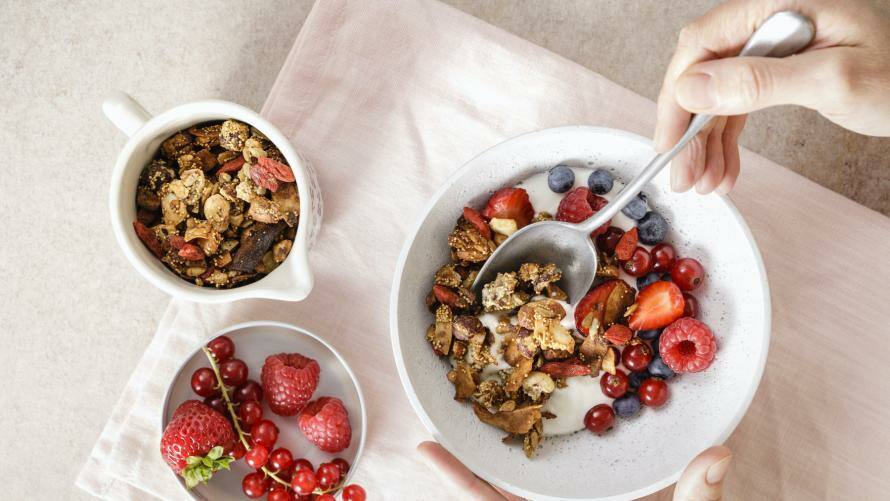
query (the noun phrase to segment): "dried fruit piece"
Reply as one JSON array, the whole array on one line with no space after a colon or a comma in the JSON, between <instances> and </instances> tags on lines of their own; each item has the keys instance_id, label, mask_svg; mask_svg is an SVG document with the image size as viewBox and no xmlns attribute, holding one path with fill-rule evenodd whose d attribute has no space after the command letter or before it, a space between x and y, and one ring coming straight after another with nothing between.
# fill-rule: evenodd
<instances>
[{"instance_id":1,"label":"dried fruit piece","mask_svg":"<svg viewBox=\"0 0 890 501\"><path fill-rule=\"evenodd\" d=\"M249 166L249 175L251 180L259 186L274 192L278 190L279 186L279 182L269 170L258 164Z\"/></svg>"},{"instance_id":2,"label":"dried fruit piece","mask_svg":"<svg viewBox=\"0 0 890 501\"><path fill-rule=\"evenodd\" d=\"M133 226L136 233L139 238L145 245L157 258L161 258L164 254L160 241L154 231L151 230L142 223L138 221L134 221Z\"/></svg>"},{"instance_id":3,"label":"dried fruit piece","mask_svg":"<svg viewBox=\"0 0 890 501\"><path fill-rule=\"evenodd\" d=\"M287 165L272 158L266 157L261 157L257 159L257 164L268 171L276 180L283 182L295 182L295 178L292 169Z\"/></svg>"},{"instance_id":4,"label":"dried fruit piece","mask_svg":"<svg viewBox=\"0 0 890 501\"><path fill-rule=\"evenodd\" d=\"M239 157L232 160L225 162L218 172L223 173L227 173L236 172L240 170L243 166L245 162L244 157Z\"/></svg>"},{"instance_id":5,"label":"dried fruit piece","mask_svg":"<svg viewBox=\"0 0 890 501\"><path fill-rule=\"evenodd\" d=\"M624 233L615 248L615 254L618 259L624 261L630 259L638 243L638 233L636 227Z\"/></svg>"},{"instance_id":6,"label":"dried fruit piece","mask_svg":"<svg viewBox=\"0 0 890 501\"><path fill-rule=\"evenodd\" d=\"M173 234L168 237L168 241L171 246L172 247L177 250L177 254L181 257L189 261L195 261L203 259L205 257L203 251L195 245L189 243L182 237L177 234ZM197 276L203 275L203 270L196 275Z\"/></svg>"},{"instance_id":7,"label":"dried fruit piece","mask_svg":"<svg viewBox=\"0 0 890 501\"><path fill-rule=\"evenodd\" d=\"M509 411L499 411L495 413L491 413L483 406L474 403L474 412L481 421L485 423L499 428L509 433L518 434L524 434L528 432L537 421L541 419L541 405L531 405Z\"/></svg>"},{"instance_id":8,"label":"dried fruit piece","mask_svg":"<svg viewBox=\"0 0 890 501\"><path fill-rule=\"evenodd\" d=\"M553 377L561 378L588 375L591 373L590 367L577 359L569 359L564 361L548 362L542 365L538 370Z\"/></svg>"},{"instance_id":9,"label":"dried fruit piece","mask_svg":"<svg viewBox=\"0 0 890 501\"><path fill-rule=\"evenodd\" d=\"M252 272L261 261L263 256L271 246L277 236L285 228L285 223L279 222L273 225L261 223L257 223L245 230L242 234L238 250L234 256L230 269L243 272Z\"/></svg>"},{"instance_id":10,"label":"dried fruit piece","mask_svg":"<svg viewBox=\"0 0 890 501\"><path fill-rule=\"evenodd\" d=\"M595 319L600 327L607 328L622 318L625 312L633 303L635 295L634 290L623 280L612 279L605 282L596 287L583 298L576 307L574 315L577 329L586 336L589 332L590 321ZM591 320L586 319L591 314Z\"/></svg>"},{"instance_id":11,"label":"dried fruit piece","mask_svg":"<svg viewBox=\"0 0 890 501\"><path fill-rule=\"evenodd\" d=\"M475 227L484 238L488 239L492 239L491 229L489 225L478 211L469 207L465 207L463 210L463 215L466 220Z\"/></svg>"},{"instance_id":12,"label":"dried fruit piece","mask_svg":"<svg viewBox=\"0 0 890 501\"><path fill-rule=\"evenodd\" d=\"M624 325L618 324L613 324L604 334L605 338L611 342L620 345L625 344L633 338L633 331Z\"/></svg>"},{"instance_id":13,"label":"dried fruit piece","mask_svg":"<svg viewBox=\"0 0 890 501\"><path fill-rule=\"evenodd\" d=\"M459 401L468 399L473 396L476 390L476 385L472 371L468 365L460 361L453 370L448 373L448 380L454 385L455 389L454 399Z\"/></svg>"}]
</instances>

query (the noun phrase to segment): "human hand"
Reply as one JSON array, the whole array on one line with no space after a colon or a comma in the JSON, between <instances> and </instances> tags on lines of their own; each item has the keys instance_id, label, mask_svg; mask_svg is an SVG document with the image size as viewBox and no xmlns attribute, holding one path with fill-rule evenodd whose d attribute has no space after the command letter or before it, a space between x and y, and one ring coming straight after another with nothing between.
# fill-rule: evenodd
<instances>
[{"instance_id":1,"label":"human hand","mask_svg":"<svg viewBox=\"0 0 890 501\"><path fill-rule=\"evenodd\" d=\"M668 151L682 135L693 113L718 115L671 163L671 186L676 191L686 191L694 186L699 193L730 192L740 170L738 140L749 112L775 105L794 104L813 109L840 126L867 135L890 136L890 17L864 0L809 0L733 0L716 7L681 30L676 50L667 70L658 101L655 147L658 152ZM734 57L759 25L771 15L782 10L795 10L812 19L816 29L814 42L802 53L786 58Z\"/></svg>"},{"instance_id":2,"label":"human hand","mask_svg":"<svg viewBox=\"0 0 890 501\"><path fill-rule=\"evenodd\" d=\"M716 446L703 451L690 462L675 485L673 497L674 501L715 501L721 499L723 482L732 457L729 449L723 446ZM418 445L419 452L430 462L434 469L457 487L462 495L456 496L460 499L470 498L482 501L520 501L520 498L495 488L476 476L438 443L427 441Z\"/></svg>"}]
</instances>

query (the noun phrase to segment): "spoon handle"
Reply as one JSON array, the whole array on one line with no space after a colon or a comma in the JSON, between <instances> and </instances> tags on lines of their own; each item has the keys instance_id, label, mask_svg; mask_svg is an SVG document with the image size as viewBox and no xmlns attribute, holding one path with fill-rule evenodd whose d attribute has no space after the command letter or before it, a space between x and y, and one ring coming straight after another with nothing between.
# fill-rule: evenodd
<instances>
[{"instance_id":1,"label":"spoon handle","mask_svg":"<svg viewBox=\"0 0 890 501\"><path fill-rule=\"evenodd\" d=\"M740 52L738 56L765 57L784 57L792 55L800 51L810 44L815 34L815 28L808 18L796 12L790 11L783 11L772 15L756 30ZM628 184L624 187L612 201L592 217L583 222L574 225L577 230L588 234L608 221L633 198L637 196L645 185L653 179L712 119L713 115L695 115L681 138L669 151L656 155L644 169Z\"/></svg>"}]
</instances>

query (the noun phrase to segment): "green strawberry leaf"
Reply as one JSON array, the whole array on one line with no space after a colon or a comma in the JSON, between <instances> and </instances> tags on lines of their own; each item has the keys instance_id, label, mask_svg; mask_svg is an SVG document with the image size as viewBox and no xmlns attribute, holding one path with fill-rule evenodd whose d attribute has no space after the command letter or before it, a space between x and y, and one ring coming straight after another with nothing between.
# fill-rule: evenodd
<instances>
[{"instance_id":1,"label":"green strawberry leaf","mask_svg":"<svg viewBox=\"0 0 890 501\"><path fill-rule=\"evenodd\" d=\"M181 474L189 490L201 483L207 484L215 472L224 469L228 470L235 458L231 456L222 456L223 452L223 447L217 446L210 450L206 457L196 456L189 456L186 460L187 467L182 470Z\"/></svg>"}]
</instances>

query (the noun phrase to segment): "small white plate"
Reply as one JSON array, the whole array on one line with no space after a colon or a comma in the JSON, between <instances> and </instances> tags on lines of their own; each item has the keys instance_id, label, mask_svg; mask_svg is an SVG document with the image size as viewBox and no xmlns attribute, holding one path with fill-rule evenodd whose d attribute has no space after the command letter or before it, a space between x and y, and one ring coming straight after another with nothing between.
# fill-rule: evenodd
<instances>
[{"instance_id":1,"label":"small white plate","mask_svg":"<svg viewBox=\"0 0 890 501\"><path fill-rule=\"evenodd\" d=\"M352 430L350 447L335 455L321 451L304 437L298 426L296 417L284 417L273 414L264 401L263 405L264 417L275 422L280 431L276 447L283 446L291 450L295 458L305 457L317 468L320 463L341 457L349 462L350 469L345 483L355 471L364 446L366 431L366 411L363 396L357 379L341 355L323 340L310 332L288 324L269 321L254 321L231 326L217 333L208 340L224 334L233 340L236 347L235 357L244 361L249 367L249 379L259 382L262 366L267 356L279 353L299 353L316 360L321 368L319 384L313 396L313 400L323 396L338 397L347 409ZM220 501L245 499L241 486L242 478L253 470L240 460L233 463L230 471L216 472L208 485L200 485L190 491L194 498ZM210 366L200 346L184 363L168 388L161 425L162 430L169 421L176 407L186 400L203 399L192 392L190 384L191 375L197 368ZM176 476L185 489L182 478Z\"/></svg>"}]
</instances>

